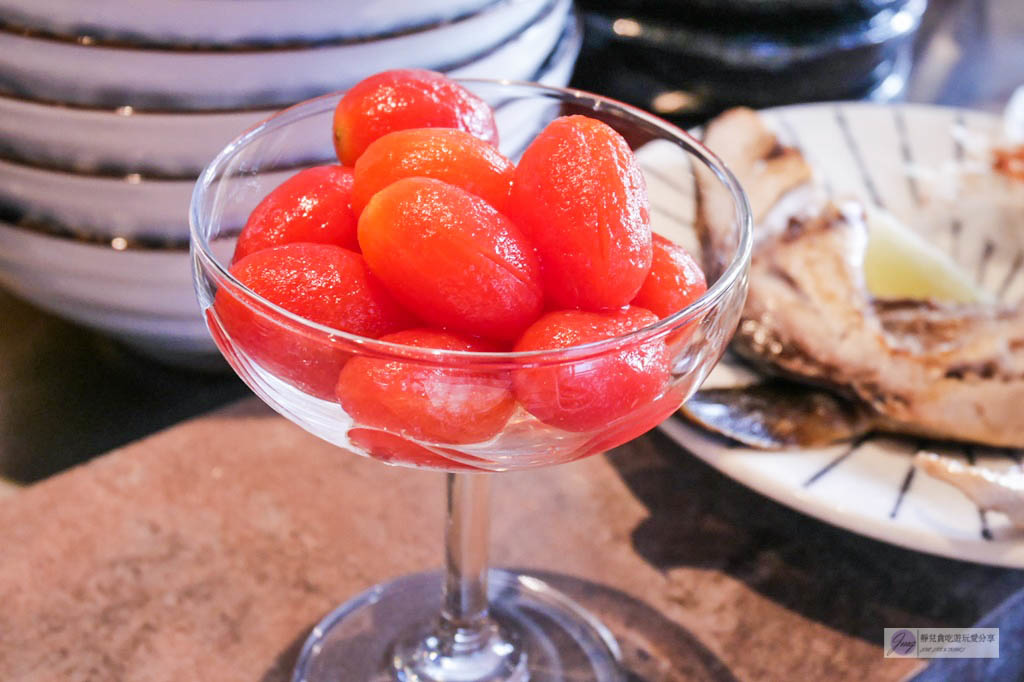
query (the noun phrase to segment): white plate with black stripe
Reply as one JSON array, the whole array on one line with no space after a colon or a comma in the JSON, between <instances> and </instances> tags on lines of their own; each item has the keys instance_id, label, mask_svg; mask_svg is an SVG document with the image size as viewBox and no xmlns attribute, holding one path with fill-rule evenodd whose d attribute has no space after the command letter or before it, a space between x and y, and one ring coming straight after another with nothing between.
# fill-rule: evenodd
<instances>
[{"instance_id":1,"label":"white plate with black stripe","mask_svg":"<svg viewBox=\"0 0 1024 682\"><path fill-rule=\"evenodd\" d=\"M884 209L948 255L993 299L1024 306L1024 183L1008 179L992 170L991 147L1004 143L1002 120L992 114L924 105L880 105L865 103L828 103L783 107L762 112L784 143L799 147L810 161L822 186L836 197L855 196ZM1024 530L1014 529L1003 514L982 511L958 490L917 470L911 462L916 450L925 449L1000 470L1020 465L1024 451L942 444L879 434L825 448L766 452L727 442L675 417L661 426L669 436L725 474L783 504L848 530L910 549L981 563L1024 568ZM750 380L749 372L725 359L705 385L725 386Z\"/></svg>"}]
</instances>

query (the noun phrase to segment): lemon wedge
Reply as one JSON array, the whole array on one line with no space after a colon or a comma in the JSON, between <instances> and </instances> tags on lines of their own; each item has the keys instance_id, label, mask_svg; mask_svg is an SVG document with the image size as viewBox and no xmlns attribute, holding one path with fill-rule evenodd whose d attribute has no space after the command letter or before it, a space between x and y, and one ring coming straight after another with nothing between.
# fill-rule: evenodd
<instances>
[{"instance_id":1,"label":"lemon wedge","mask_svg":"<svg viewBox=\"0 0 1024 682\"><path fill-rule=\"evenodd\" d=\"M867 211L866 219L869 231L868 243L863 266L867 288L872 295L882 298L930 299L951 302L975 302L987 299L987 295L959 266L950 256L907 227L887 211L874 207Z\"/></svg>"}]
</instances>

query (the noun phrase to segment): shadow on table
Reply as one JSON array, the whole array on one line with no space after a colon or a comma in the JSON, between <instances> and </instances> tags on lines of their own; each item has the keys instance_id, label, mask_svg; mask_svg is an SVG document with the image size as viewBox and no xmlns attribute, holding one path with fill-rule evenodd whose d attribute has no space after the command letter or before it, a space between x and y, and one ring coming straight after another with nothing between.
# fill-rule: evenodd
<instances>
[{"instance_id":1,"label":"shadow on table","mask_svg":"<svg viewBox=\"0 0 1024 682\"><path fill-rule=\"evenodd\" d=\"M560 574L523 568L525 573L542 579L556 589L568 595L603 622L615 636L622 651L623 663L627 673L626 682L735 682L735 678L723 662L709 650L689 631L667 618L651 606L623 592L608 586Z\"/></svg>"},{"instance_id":2,"label":"shadow on table","mask_svg":"<svg viewBox=\"0 0 1024 682\"><path fill-rule=\"evenodd\" d=\"M650 606L625 593L610 587L561 574L530 569L522 571L542 580L570 597L602 621L614 635L620 647L626 675L624 682L737 682L735 678L722 661L699 642L693 634L667 618ZM273 666L261 677L259 682L285 682L289 680L303 644L314 624L309 625L275 659ZM363 632L360 637L374 638L373 632Z\"/></svg>"},{"instance_id":3,"label":"shadow on table","mask_svg":"<svg viewBox=\"0 0 1024 682\"><path fill-rule=\"evenodd\" d=\"M258 682L289 682L292 678L294 668L305 642L316 623L312 622L305 628L291 641L287 647L276 656L273 665L259 678Z\"/></svg>"},{"instance_id":4,"label":"shadow on table","mask_svg":"<svg viewBox=\"0 0 1024 682\"><path fill-rule=\"evenodd\" d=\"M610 452L608 457L633 493L651 513L631 534L636 552L660 570L690 567L722 571L792 611L872 643L880 643L883 627L968 627L1024 585L1024 571L982 566L918 553L875 541L812 519L745 488L685 451L657 430L619 450Z\"/></svg>"},{"instance_id":5,"label":"shadow on table","mask_svg":"<svg viewBox=\"0 0 1024 682\"><path fill-rule=\"evenodd\" d=\"M0 477L25 484L50 476L99 454L249 394L248 390L224 365L220 371L195 371L168 366L144 357L99 334L49 315L0 291L0 318L5 328L0 336L0 405Z\"/></svg>"}]
</instances>

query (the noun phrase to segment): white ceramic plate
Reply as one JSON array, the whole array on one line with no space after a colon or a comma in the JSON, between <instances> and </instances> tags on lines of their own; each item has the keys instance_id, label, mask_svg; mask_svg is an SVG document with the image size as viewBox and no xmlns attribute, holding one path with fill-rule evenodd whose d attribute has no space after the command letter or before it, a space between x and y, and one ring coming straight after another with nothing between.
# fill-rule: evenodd
<instances>
[{"instance_id":1,"label":"white ceramic plate","mask_svg":"<svg viewBox=\"0 0 1024 682\"><path fill-rule=\"evenodd\" d=\"M112 247L50 236L0 222L0 283L15 294L61 317L112 335L139 350L168 363L206 366L215 364L217 352L201 316L193 290L188 250L116 249Z\"/></svg>"},{"instance_id":2,"label":"white ceramic plate","mask_svg":"<svg viewBox=\"0 0 1024 682\"><path fill-rule=\"evenodd\" d=\"M130 238L148 238L183 242L187 240L187 209L194 184L194 179L174 180L149 180L137 176L109 177L57 172L0 160L0 203L7 217L43 225L54 225L74 232Z\"/></svg>"},{"instance_id":3,"label":"white ceramic plate","mask_svg":"<svg viewBox=\"0 0 1024 682\"><path fill-rule=\"evenodd\" d=\"M273 109L227 112L152 113L125 107L117 110L70 107L0 96L0 156L57 169L88 173L137 173L152 177L195 177L227 141L274 113ZM568 38L567 21L569 0L560 0L546 15L523 32L479 58L450 72L456 77L487 77L529 80L538 77L538 71L565 32L564 43Z\"/></svg>"},{"instance_id":4,"label":"white ceramic plate","mask_svg":"<svg viewBox=\"0 0 1024 682\"><path fill-rule=\"evenodd\" d=\"M0 0L0 16L13 25L64 36L82 36L140 44L197 45L274 44L284 42L313 42L358 38L407 30L467 15L499 0L389 0L385 2L360 0L175 0L171 2L139 2L135 0L103 0L97 3L78 0Z\"/></svg>"},{"instance_id":5,"label":"white ceramic plate","mask_svg":"<svg viewBox=\"0 0 1024 682\"><path fill-rule=\"evenodd\" d=\"M835 195L855 195L886 208L926 239L949 253L957 263L994 297L1024 305L1024 183L1009 182L988 170L987 149L1001 138L1002 122L992 115L955 109L909 105L847 104L798 105L763 112L785 142L801 147L827 188ZM983 513L957 490L913 468L910 457L924 444L913 440L881 436L822 449L767 452L730 445L675 417L661 426L668 435L725 474L775 500L821 520L873 538L915 550L986 564L1024 567L1024 531L1014 531L1003 514ZM997 470L1015 466L1021 459L1022 452L949 446L940 451L966 461L972 458ZM741 371L723 362L705 385L730 385L742 380Z\"/></svg>"},{"instance_id":6,"label":"white ceramic plate","mask_svg":"<svg viewBox=\"0 0 1024 682\"><path fill-rule=\"evenodd\" d=\"M571 11L566 20L565 28L555 47L544 63L539 71L532 80L549 86L566 87L571 79L583 42L583 32L582 21L579 15Z\"/></svg>"},{"instance_id":7,"label":"white ceramic plate","mask_svg":"<svg viewBox=\"0 0 1024 682\"><path fill-rule=\"evenodd\" d=\"M93 45L20 35L10 31L0 31L0 54L17 55L16 59L0 60L0 92L27 98L88 106L124 106L161 110L265 108L287 105L307 98L348 87L372 72L414 66L449 71L474 61L551 13L556 6L568 7L556 0L507 0L472 16L428 29L375 40L302 47L241 51L137 49Z\"/></svg>"},{"instance_id":8,"label":"white ceramic plate","mask_svg":"<svg viewBox=\"0 0 1024 682\"><path fill-rule=\"evenodd\" d=\"M179 177L196 176L228 140L273 114L275 109L222 112L159 113L138 111L126 106L118 110L69 107L0 95L0 156L52 168L85 173L104 172L128 172Z\"/></svg>"}]
</instances>

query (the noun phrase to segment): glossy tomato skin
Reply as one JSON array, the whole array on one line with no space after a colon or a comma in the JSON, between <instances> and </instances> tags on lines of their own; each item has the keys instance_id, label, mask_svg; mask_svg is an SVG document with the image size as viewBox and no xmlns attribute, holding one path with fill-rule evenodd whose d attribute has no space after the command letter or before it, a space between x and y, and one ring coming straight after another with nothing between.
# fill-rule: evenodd
<instances>
[{"instance_id":1,"label":"glossy tomato skin","mask_svg":"<svg viewBox=\"0 0 1024 682\"><path fill-rule=\"evenodd\" d=\"M248 288L269 301L303 318L335 329L373 338L413 326L417 321L394 300L368 270L360 254L332 245L294 243L265 249L245 257L230 267L231 274ZM331 342L326 335L309 329L268 308L257 309L243 301L229 285L219 288L215 298L214 309L225 332L240 350L280 377L304 391L321 398L333 399L338 375L348 355L338 344Z\"/></svg>"},{"instance_id":2,"label":"glossy tomato skin","mask_svg":"<svg viewBox=\"0 0 1024 682\"><path fill-rule=\"evenodd\" d=\"M653 257L651 269L640 290L631 304L650 310L660 318L664 318L682 309L700 297L708 289L703 271L686 249L655 233L653 237Z\"/></svg>"},{"instance_id":3,"label":"glossy tomato skin","mask_svg":"<svg viewBox=\"0 0 1024 682\"><path fill-rule=\"evenodd\" d=\"M409 440L388 432L365 428L353 428L348 431L348 439L353 445L367 452L374 458L389 464L399 464L416 467L449 471L482 471L479 467L472 466L459 460L434 451Z\"/></svg>"},{"instance_id":4,"label":"glossy tomato skin","mask_svg":"<svg viewBox=\"0 0 1024 682\"><path fill-rule=\"evenodd\" d=\"M542 268L546 297L557 307L597 311L618 309L628 304L638 292L650 269L652 256L649 203L644 179L631 150L623 138L607 124L584 116L567 116L552 121L527 147L515 170L509 214L535 244Z\"/></svg>"},{"instance_id":5,"label":"glossy tomato skin","mask_svg":"<svg viewBox=\"0 0 1024 682\"><path fill-rule=\"evenodd\" d=\"M360 356L350 360L341 371L336 388L338 400L357 425L382 430L423 441L445 444L461 444L485 441L499 433L508 421L516 403L510 389L510 378L507 372L486 372L447 364L442 366L395 358ZM411 346L449 350L486 352L495 350L492 345L443 331L421 328L402 331L382 337L384 341Z\"/></svg>"},{"instance_id":6,"label":"glossy tomato skin","mask_svg":"<svg viewBox=\"0 0 1024 682\"><path fill-rule=\"evenodd\" d=\"M459 187L485 200L500 212L506 212L515 167L491 145L468 133L457 129L420 128L392 132L374 141L357 160L354 167L353 206L358 215L375 193L400 179L408 177L425 177L437 179Z\"/></svg>"},{"instance_id":7,"label":"glossy tomato skin","mask_svg":"<svg viewBox=\"0 0 1024 682\"><path fill-rule=\"evenodd\" d=\"M624 419L658 397L669 382L669 359L664 340L649 340L642 343L635 342L618 349L575 361L515 370L512 383L517 397L525 409L544 423L574 432L582 432L600 429L617 420ZM560 349L615 337L657 322L655 314L640 308L630 307L624 310L603 313L575 310L565 310L546 313L525 331L513 348L517 352Z\"/></svg>"},{"instance_id":8,"label":"glossy tomato skin","mask_svg":"<svg viewBox=\"0 0 1024 682\"><path fill-rule=\"evenodd\" d=\"M359 218L358 239L368 266L398 301L431 325L498 341L512 341L540 314L543 302L539 265L534 250L520 230L508 219L482 199L462 189L432 178L405 178L376 193Z\"/></svg>"},{"instance_id":9,"label":"glossy tomato skin","mask_svg":"<svg viewBox=\"0 0 1024 682\"><path fill-rule=\"evenodd\" d=\"M453 128L463 130L497 147L498 134L492 110L486 102L442 74L423 69L396 69L375 74L355 85L343 95L336 108L333 119L334 143L338 157L344 165L352 165L372 142L387 133L410 128Z\"/></svg>"},{"instance_id":10,"label":"glossy tomato skin","mask_svg":"<svg viewBox=\"0 0 1024 682\"><path fill-rule=\"evenodd\" d=\"M302 170L285 181L266 196L251 213L238 239L232 262L237 262L251 254L270 247L299 242L331 244L354 250L358 248L356 237L357 217L352 208L353 169L337 165L323 165Z\"/></svg>"},{"instance_id":11,"label":"glossy tomato skin","mask_svg":"<svg viewBox=\"0 0 1024 682\"><path fill-rule=\"evenodd\" d=\"M687 393L686 383L669 384L666 391L652 402L648 403L616 422L612 423L593 438L582 448L581 458L607 451L634 439L651 430L674 414L681 406Z\"/></svg>"}]
</instances>

